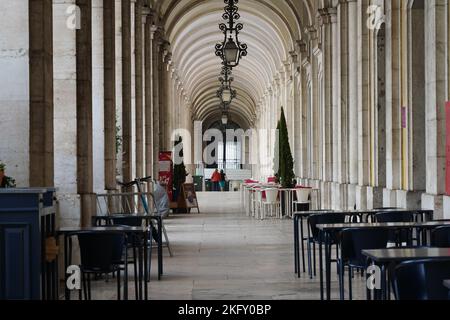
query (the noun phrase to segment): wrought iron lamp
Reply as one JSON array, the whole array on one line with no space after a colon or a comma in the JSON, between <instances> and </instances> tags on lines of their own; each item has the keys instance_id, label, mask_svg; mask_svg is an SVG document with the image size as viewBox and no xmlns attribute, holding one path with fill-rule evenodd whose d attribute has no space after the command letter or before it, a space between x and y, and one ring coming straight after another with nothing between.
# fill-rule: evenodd
<instances>
[{"instance_id":1,"label":"wrought iron lamp","mask_svg":"<svg viewBox=\"0 0 450 320\"><path fill-rule=\"evenodd\" d=\"M237 94L236 90L232 90L231 81L232 83L233 79L231 76L231 69L227 68L228 67L223 67L222 69L221 76L219 79L220 83L221 81L221 86L219 90L217 92L217 97L221 99L221 103L225 108L229 106L234 98L236 98Z\"/></svg>"},{"instance_id":2,"label":"wrought iron lamp","mask_svg":"<svg viewBox=\"0 0 450 320\"><path fill-rule=\"evenodd\" d=\"M238 0L224 0L226 7L224 8L225 12L222 17L229 24L221 23L219 26L220 30L224 33L224 42L215 45L216 55L220 57L224 66L230 68L238 67L241 58L247 55L247 44L239 42L239 33L243 28L243 23L237 23L235 22L241 18L237 6Z\"/></svg>"},{"instance_id":3,"label":"wrought iron lamp","mask_svg":"<svg viewBox=\"0 0 450 320\"><path fill-rule=\"evenodd\" d=\"M222 119L221 117L222 123L224 126L228 124L228 114L225 112L222 113Z\"/></svg>"}]
</instances>

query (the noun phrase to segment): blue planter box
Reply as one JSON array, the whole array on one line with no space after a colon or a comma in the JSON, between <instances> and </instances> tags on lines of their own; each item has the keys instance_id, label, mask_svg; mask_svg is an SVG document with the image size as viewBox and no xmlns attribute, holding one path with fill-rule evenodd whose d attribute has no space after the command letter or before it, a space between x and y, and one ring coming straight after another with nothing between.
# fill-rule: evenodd
<instances>
[{"instance_id":1,"label":"blue planter box","mask_svg":"<svg viewBox=\"0 0 450 320\"><path fill-rule=\"evenodd\" d=\"M57 260L50 262L46 261L45 245L47 237L55 237L56 225L55 189L42 188L38 189L0 189L0 300L44 300L58 299L58 283Z\"/></svg>"}]
</instances>

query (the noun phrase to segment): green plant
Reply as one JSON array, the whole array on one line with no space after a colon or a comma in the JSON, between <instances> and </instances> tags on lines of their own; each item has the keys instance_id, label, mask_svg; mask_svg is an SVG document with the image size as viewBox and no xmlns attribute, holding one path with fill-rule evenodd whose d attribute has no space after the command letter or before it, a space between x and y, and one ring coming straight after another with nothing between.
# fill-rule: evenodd
<instances>
[{"instance_id":1,"label":"green plant","mask_svg":"<svg viewBox=\"0 0 450 320\"><path fill-rule=\"evenodd\" d=\"M16 180L13 178L8 176L4 176L3 179L3 181L0 180L0 187L9 188L15 188L16 186ZM6 165L2 162L0 160L0 172L2 172L4 174L6 167Z\"/></svg>"},{"instance_id":2,"label":"green plant","mask_svg":"<svg viewBox=\"0 0 450 320\"><path fill-rule=\"evenodd\" d=\"M277 126L277 135L275 140L274 165L273 171L275 172L276 182L279 183L280 167L279 168L280 162L280 141L279 137L280 127L280 121L279 119Z\"/></svg>"},{"instance_id":3,"label":"green plant","mask_svg":"<svg viewBox=\"0 0 450 320\"><path fill-rule=\"evenodd\" d=\"M277 175L283 188L290 188L294 187L295 183L294 182L295 178L294 167L294 160L292 154L290 145L286 119L283 107L281 110L281 117L279 123L279 148L278 152L279 156L279 170Z\"/></svg>"}]
</instances>

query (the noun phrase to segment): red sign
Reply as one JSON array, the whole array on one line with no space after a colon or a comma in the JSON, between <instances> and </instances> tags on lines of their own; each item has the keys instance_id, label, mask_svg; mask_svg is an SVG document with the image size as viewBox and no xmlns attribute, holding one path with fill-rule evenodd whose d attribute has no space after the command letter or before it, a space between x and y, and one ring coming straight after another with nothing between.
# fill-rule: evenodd
<instances>
[{"instance_id":1,"label":"red sign","mask_svg":"<svg viewBox=\"0 0 450 320\"><path fill-rule=\"evenodd\" d=\"M165 186L170 200L172 201L173 197L173 171L172 152L160 152L159 159L159 181Z\"/></svg>"},{"instance_id":2,"label":"red sign","mask_svg":"<svg viewBox=\"0 0 450 320\"><path fill-rule=\"evenodd\" d=\"M446 194L450 196L450 102L447 102L446 105Z\"/></svg>"},{"instance_id":3,"label":"red sign","mask_svg":"<svg viewBox=\"0 0 450 320\"><path fill-rule=\"evenodd\" d=\"M402 129L406 129L407 127L407 118L408 114L407 113L407 109L406 107L402 107L401 110L401 117L402 117L401 121L401 125Z\"/></svg>"}]
</instances>

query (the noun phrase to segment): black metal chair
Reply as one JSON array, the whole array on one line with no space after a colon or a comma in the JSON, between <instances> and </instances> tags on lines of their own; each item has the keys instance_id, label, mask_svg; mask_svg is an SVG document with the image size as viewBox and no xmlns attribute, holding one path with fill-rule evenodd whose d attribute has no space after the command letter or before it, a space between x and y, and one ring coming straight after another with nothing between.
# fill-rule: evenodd
<instances>
[{"instance_id":1,"label":"black metal chair","mask_svg":"<svg viewBox=\"0 0 450 320\"><path fill-rule=\"evenodd\" d=\"M397 300L449 300L449 294L448 289L443 285L444 280L450 278L450 260L447 261L428 259L427 260L407 261L400 264L394 269L392 277L393 283L394 293Z\"/></svg>"},{"instance_id":2,"label":"black metal chair","mask_svg":"<svg viewBox=\"0 0 450 320\"><path fill-rule=\"evenodd\" d=\"M449 248L450 246L450 226L443 226L437 228L432 231L431 236L431 246L434 247L445 248Z\"/></svg>"},{"instance_id":3,"label":"black metal chair","mask_svg":"<svg viewBox=\"0 0 450 320\"><path fill-rule=\"evenodd\" d=\"M143 239L136 236L132 236L128 244L127 249L133 249L133 260L128 263L133 263L135 279L135 289L136 297L138 294L138 281L137 258L137 248L143 247ZM142 226L142 219L138 217L121 217L119 218L113 218L112 221L113 225L119 226L140 227ZM153 231L154 227L152 225L149 229L150 236L147 243L148 265L147 271L150 279L151 266L152 248L151 240L154 235Z\"/></svg>"},{"instance_id":4,"label":"black metal chair","mask_svg":"<svg viewBox=\"0 0 450 320\"><path fill-rule=\"evenodd\" d=\"M311 215L308 219L308 244L307 248L308 252L308 264L309 274L311 278L313 277L312 260L314 265L314 276L316 276L316 244L320 245L324 245L324 239L320 239L320 231L317 227L317 225L326 224L340 224L345 223L346 214L338 213L322 213ZM337 252L338 250L338 241L339 243L338 235L333 235L330 240L331 246L336 245L336 255L338 256ZM337 263L337 259L333 260L329 257L331 261ZM329 251L331 256L331 247Z\"/></svg>"},{"instance_id":5,"label":"black metal chair","mask_svg":"<svg viewBox=\"0 0 450 320\"><path fill-rule=\"evenodd\" d=\"M375 215L375 222L380 223L391 223L414 222L415 217L413 212L409 212L405 211L406 212L392 211L387 211L385 212L380 212ZM399 248L405 241L409 247L411 246L413 241L412 232L411 230L391 230L390 233L389 241L396 244Z\"/></svg>"},{"instance_id":6,"label":"black metal chair","mask_svg":"<svg viewBox=\"0 0 450 320\"><path fill-rule=\"evenodd\" d=\"M367 259L362 253L363 250L385 249L389 240L389 230L382 228L352 228L342 230L340 237L340 246L341 252L339 264L339 275L340 291L342 299L344 298L344 278L345 266L349 267L349 299L353 300L352 287L353 270L365 271L367 267Z\"/></svg>"},{"instance_id":7,"label":"black metal chair","mask_svg":"<svg viewBox=\"0 0 450 320\"><path fill-rule=\"evenodd\" d=\"M96 232L90 231L88 232L80 232L75 234L78 238L80 248L81 264L80 266L85 300L91 300L91 275L113 274L117 272L117 292L118 300L121 300L121 272L127 264L127 257L126 250L124 250L127 238L125 233L113 231L105 232ZM125 260L123 267L119 261L124 251L125 252Z\"/></svg>"}]
</instances>

